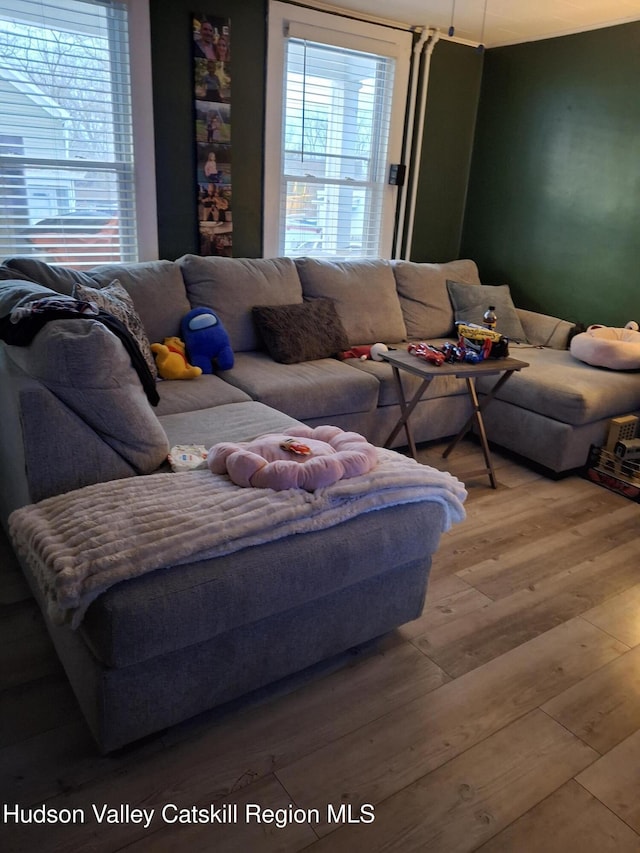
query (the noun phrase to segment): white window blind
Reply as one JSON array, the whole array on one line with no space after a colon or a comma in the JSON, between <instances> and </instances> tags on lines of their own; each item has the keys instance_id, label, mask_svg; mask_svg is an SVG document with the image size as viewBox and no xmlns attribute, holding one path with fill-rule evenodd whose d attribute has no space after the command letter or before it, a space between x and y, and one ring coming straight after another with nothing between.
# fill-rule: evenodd
<instances>
[{"instance_id":1,"label":"white window blind","mask_svg":"<svg viewBox=\"0 0 640 853\"><path fill-rule=\"evenodd\" d=\"M325 14L289 8L281 25L282 59L273 40L278 37L274 26L270 33L269 93L267 100L267 135L265 201L265 246L267 253L292 256L371 257L389 256L394 228L397 189L387 183L390 162L399 160L406 96L410 38L401 38L406 55L399 62L401 50L385 32L376 39L368 25L365 35L340 32L334 16L332 26L313 26L313 20L325 21ZM278 76L282 93L281 109L276 102ZM289 14L307 16L301 22L285 18ZM271 130L280 117L280 131L278 136Z\"/></svg>"},{"instance_id":2,"label":"white window blind","mask_svg":"<svg viewBox=\"0 0 640 853\"><path fill-rule=\"evenodd\" d=\"M394 68L392 59L290 38L287 45L282 189L280 215L281 228L280 243L285 255L328 253L335 256L375 257L379 255L380 225L387 170L387 147Z\"/></svg>"},{"instance_id":3,"label":"white window blind","mask_svg":"<svg viewBox=\"0 0 640 853\"><path fill-rule=\"evenodd\" d=\"M0 257L21 254L80 268L106 262L137 260L131 96L126 3L90 0L0 0Z\"/></svg>"}]
</instances>

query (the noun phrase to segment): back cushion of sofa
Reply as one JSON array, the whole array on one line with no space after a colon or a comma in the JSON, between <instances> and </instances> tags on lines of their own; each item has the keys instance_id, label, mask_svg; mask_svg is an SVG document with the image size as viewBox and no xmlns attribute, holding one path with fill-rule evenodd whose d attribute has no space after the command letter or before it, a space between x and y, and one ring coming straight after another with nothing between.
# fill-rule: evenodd
<instances>
[{"instance_id":1,"label":"back cushion of sofa","mask_svg":"<svg viewBox=\"0 0 640 853\"><path fill-rule=\"evenodd\" d=\"M299 303L303 301L301 284L294 262L288 258L260 259L238 259L219 257L202 257L194 255L185 255L177 261L184 277L188 297L191 307L206 307L214 311L220 318L230 337L232 349L237 352L255 351L262 348L261 340L253 321L252 310L254 306L274 306Z\"/></svg>"},{"instance_id":2,"label":"back cushion of sofa","mask_svg":"<svg viewBox=\"0 0 640 853\"><path fill-rule=\"evenodd\" d=\"M297 258L296 262L305 298L327 297L333 299L339 316L347 334L350 346L371 344L377 342L389 343L403 341L407 334L396 290L395 280L390 262L383 260L330 261L311 258Z\"/></svg>"},{"instance_id":3,"label":"back cushion of sofa","mask_svg":"<svg viewBox=\"0 0 640 853\"><path fill-rule=\"evenodd\" d=\"M9 258L4 264L10 269L14 269L27 276L33 281L64 295L74 295L76 283L87 287L108 286L117 278L131 297L136 310L142 321L147 336L151 342L162 342L164 338L179 334L180 320L190 309L181 270L175 262L165 260L124 264L101 265L85 272L61 266L51 265L39 260L25 257Z\"/></svg>"},{"instance_id":4,"label":"back cushion of sofa","mask_svg":"<svg viewBox=\"0 0 640 853\"><path fill-rule=\"evenodd\" d=\"M107 286L116 278L132 298L136 311L141 319L148 338L151 343L161 343L165 337L178 336L181 318L192 308L189 303L181 270L177 263L166 260L125 264L115 264L103 265L90 269L89 274L94 281L101 286Z\"/></svg>"},{"instance_id":5,"label":"back cushion of sofa","mask_svg":"<svg viewBox=\"0 0 640 853\"><path fill-rule=\"evenodd\" d=\"M393 265L398 294L407 331L407 336L411 340L447 337L454 333L454 314L447 288L447 279L469 284L481 284L477 266L473 260L456 260L444 264L395 261Z\"/></svg>"},{"instance_id":6,"label":"back cushion of sofa","mask_svg":"<svg viewBox=\"0 0 640 853\"><path fill-rule=\"evenodd\" d=\"M17 256L5 260L4 265L10 269L15 270L28 277L30 280L61 294L71 296L76 283L80 283L86 286L95 286L95 282L88 273L73 269L59 266L52 266L43 261L33 258Z\"/></svg>"}]
</instances>

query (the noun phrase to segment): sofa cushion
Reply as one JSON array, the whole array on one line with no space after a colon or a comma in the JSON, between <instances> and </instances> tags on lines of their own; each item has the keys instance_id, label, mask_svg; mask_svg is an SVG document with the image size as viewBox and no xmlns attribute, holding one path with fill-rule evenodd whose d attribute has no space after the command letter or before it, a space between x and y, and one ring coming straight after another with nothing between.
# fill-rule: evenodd
<instances>
[{"instance_id":1,"label":"sofa cushion","mask_svg":"<svg viewBox=\"0 0 640 853\"><path fill-rule=\"evenodd\" d=\"M114 316L122 322L138 345L144 359L153 377L157 379L158 375L155 360L141 320L135 309L132 299L117 279L104 288L89 287L83 284L77 283L74 290L74 295L77 299L94 302L98 307Z\"/></svg>"},{"instance_id":2,"label":"sofa cushion","mask_svg":"<svg viewBox=\"0 0 640 853\"><path fill-rule=\"evenodd\" d=\"M296 262L305 298L329 297L334 300L337 312L347 333L349 346L405 340L406 330L398 298L391 264L384 260L327 261L310 258L297 258Z\"/></svg>"},{"instance_id":3,"label":"sofa cushion","mask_svg":"<svg viewBox=\"0 0 640 853\"><path fill-rule=\"evenodd\" d=\"M110 588L90 606L79 630L97 658L111 667L124 667L143 660L146 669L166 665L160 656L188 646L187 669L199 663L193 677L194 684L212 681L204 675L211 667L199 661L202 643L213 637L219 638L211 652L216 661L229 657L230 681L238 681L238 654L249 654L239 638L239 650L228 633L234 627L252 650L259 648L267 618L278 612L295 625L296 641L287 640L285 657L291 657L293 647L306 646L314 635L314 625L331 623L331 634L340 634L353 616L353 595L348 588L367 580L377 585L375 597L367 594L366 587L356 587L357 600L371 617L379 610L396 612L398 592L412 575L411 565L426 562L437 546L444 519L444 508L435 502L416 502L383 508L322 531L293 536L246 549L235 554L207 559L173 568L157 570ZM301 608L306 602L312 616L301 624ZM404 612L396 624L418 616L421 602L410 616ZM348 605L342 609L330 598L332 593ZM373 634L381 634L379 620ZM141 713L150 714L146 705Z\"/></svg>"},{"instance_id":4,"label":"sofa cushion","mask_svg":"<svg viewBox=\"0 0 640 853\"><path fill-rule=\"evenodd\" d=\"M26 257L9 258L5 263L8 270L16 270L23 276L55 291L67 295L72 295L77 284L89 287L103 287L118 279L133 301L134 307L141 319L148 339L152 342L161 342L166 337L178 335L180 321L190 308L181 271L176 263L166 260L125 264L113 264L101 265L85 272L61 266L50 265L42 261Z\"/></svg>"},{"instance_id":5,"label":"sofa cushion","mask_svg":"<svg viewBox=\"0 0 640 853\"><path fill-rule=\"evenodd\" d=\"M30 276L16 268L13 268L4 263L0 264L0 281L20 281L35 282Z\"/></svg>"},{"instance_id":6,"label":"sofa cushion","mask_svg":"<svg viewBox=\"0 0 640 853\"><path fill-rule=\"evenodd\" d=\"M175 262L162 260L156 261L133 263L123 265L113 264L98 266L89 271L89 275L102 286L107 285L114 279L118 279L133 301L135 308L141 319L149 341L161 343L165 337L178 336L181 318L191 309L180 267Z\"/></svg>"},{"instance_id":7,"label":"sofa cushion","mask_svg":"<svg viewBox=\"0 0 640 853\"><path fill-rule=\"evenodd\" d=\"M79 283L89 286L94 286L94 281L89 273L65 267L50 265L43 261L34 258L18 256L4 260L5 266L18 271L31 280L64 295L73 295L74 287ZM116 277L112 276L110 281Z\"/></svg>"},{"instance_id":8,"label":"sofa cushion","mask_svg":"<svg viewBox=\"0 0 640 853\"><path fill-rule=\"evenodd\" d=\"M166 457L168 448L166 436L145 395L142 385L120 340L99 321L58 320L47 324L36 336L28 347L6 347L10 358L28 375L38 380L47 388L139 473L148 473L156 469ZM83 447L60 447L55 452L83 455ZM85 463L91 466L90 448ZM46 424L42 424L43 436L46 440Z\"/></svg>"},{"instance_id":9,"label":"sofa cushion","mask_svg":"<svg viewBox=\"0 0 640 853\"><path fill-rule=\"evenodd\" d=\"M462 259L441 264L435 263L418 263L406 261L393 262L393 269L396 281L397 290L409 340L428 340L441 337L451 337L454 333L454 314L446 284L447 279L473 284L480 284L478 270L474 261Z\"/></svg>"},{"instance_id":10,"label":"sofa cushion","mask_svg":"<svg viewBox=\"0 0 640 853\"><path fill-rule=\"evenodd\" d=\"M348 338L332 300L325 298L319 298L295 304L279 306L257 306L253 308L253 316L262 338L270 355L275 361L286 364L331 357L348 348Z\"/></svg>"},{"instance_id":11,"label":"sofa cushion","mask_svg":"<svg viewBox=\"0 0 640 853\"><path fill-rule=\"evenodd\" d=\"M163 380L158 383L157 388L160 400L155 410L158 417L176 413L190 413L232 403L249 401L251 399L248 395L217 376L209 374L204 374L192 380Z\"/></svg>"},{"instance_id":12,"label":"sofa cushion","mask_svg":"<svg viewBox=\"0 0 640 853\"><path fill-rule=\"evenodd\" d=\"M576 328L574 323L549 315L523 309L517 307L516 311L520 320L528 342L535 346L542 346L557 349L567 349L570 337Z\"/></svg>"},{"instance_id":13,"label":"sofa cushion","mask_svg":"<svg viewBox=\"0 0 640 853\"><path fill-rule=\"evenodd\" d=\"M352 369L336 359L324 359L304 362L297 364L278 364L266 352L237 353L234 367L225 373L225 380L246 392L252 398L300 420L311 419L321 419L330 424L333 416L363 412L374 411L377 405L379 385L374 377Z\"/></svg>"},{"instance_id":14,"label":"sofa cushion","mask_svg":"<svg viewBox=\"0 0 640 853\"><path fill-rule=\"evenodd\" d=\"M528 342L521 322L513 303L508 285L495 286L479 285L473 285L447 280L447 286L454 312L455 321L483 324L483 315L489 306L494 306L497 317L497 331L511 340L524 343Z\"/></svg>"},{"instance_id":15,"label":"sofa cushion","mask_svg":"<svg viewBox=\"0 0 640 853\"><path fill-rule=\"evenodd\" d=\"M302 290L293 260L286 258L264 259L236 259L220 257L201 257L193 255L185 255L177 261L183 273L188 298L192 307L204 307L212 309L220 318L228 333L235 353L260 349L261 343L252 316L252 308L257 305L282 305L302 302Z\"/></svg>"},{"instance_id":16,"label":"sofa cushion","mask_svg":"<svg viewBox=\"0 0 640 853\"><path fill-rule=\"evenodd\" d=\"M391 364L384 361L379 362L371 360L347 359L344 364L375 377L380 385L378 404L378 408L398 405L398 391ZM424 392L421 399L427 400L463 394L467 394L467 388L464 380L451 375L435 376ZM406 401L411 399L421 385L422 378L405 371L400 371L400 377ZM433 341L437 345L441 345L446 339ZM401 349L404 345L398 344L396 348Z\"/></svg>"},{"instance_id":17,"label":"sofa cushion","mask_svg":"<svg viewBox=\"0 0 640 853\"><path fill-rule=\"evenodd\" d=\"M249 441L268 432L284 431L293 426L300 426L301 422L283 413L258 402L250 400L249 395L243 395L246 402L233 402L191 412L184 411L166 415L160 415L159 419L166 433L171 446L179 444L200 444L208 448L222 441ZM228 386L239 394L239 390Z\"/></svg>"},{"instance_id":18,"label":"sofa cushion","mask_svg":"<svg viewBox=\"0 0 640 853\"><path fill-rule=\"evenodd\" d=\"M593 367L578 361L566 350L541 349L526 346L520 347L511 347L511 355L528 362L530 366L514 374L497 393L496 398L555 420L576 426L587 424L606 418L613 417L640 409L640 378L637 373L619 372ZM495 377L478 377L477 382L478 391L486 392L495 381Z\"/></svg>"}]
</instances>

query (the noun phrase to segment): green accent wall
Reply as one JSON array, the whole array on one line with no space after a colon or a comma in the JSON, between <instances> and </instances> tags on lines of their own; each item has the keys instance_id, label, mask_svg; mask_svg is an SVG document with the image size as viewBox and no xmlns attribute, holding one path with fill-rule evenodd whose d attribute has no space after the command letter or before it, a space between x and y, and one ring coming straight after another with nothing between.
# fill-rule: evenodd
<instances>
[{"instance_id":1,"label":"green accent wall","mask_svg":"<svg viewBox=\"0 0 640 853\"><path fill-rule=\"evenodd\" d=\"M486 51L461 253L478 261L483 283L510 283L516 304L587 324L624 325L629 319L640 319L640 22L553 39Z\"/></svg>"},{"instance_id":2,"label":"green accent wall","mask_svg":"<svg viewBox=\"0 0 640 853\"><path fill-rule=\"evenodd\" d=\"M483 54L473 48L441 39L435 44L431 62L415 217L411 260L419 262L446 262L459 256L467 188L482 74Z\"/></svg>"},{"instance_id":3,"label":"green accent wall","mask_svg":"<svg viewBox=\"0 0 640 853\"><path fill-rule=\"evenodd\" d=\"M219 0L215 3L180 0L150 0L154 122L155 126L159 253L160 258L174 259L187 252L198 253L198 233L195 191L195 156L193 104L192 14L197 12L231 19L231 48L232 96L231 110L233 221L233 252L236 257L259 257L262 249L262 195L266 30L266 0Z\"/></svg>"}]
</instances>

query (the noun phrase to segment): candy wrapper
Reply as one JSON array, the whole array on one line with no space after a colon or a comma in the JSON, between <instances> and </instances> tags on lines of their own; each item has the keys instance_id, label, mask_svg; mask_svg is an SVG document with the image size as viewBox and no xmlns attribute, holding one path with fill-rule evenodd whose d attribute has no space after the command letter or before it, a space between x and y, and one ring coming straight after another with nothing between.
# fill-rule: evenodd
<instances>
[{"instance_id":1,"label":"candy wrapper","mask_svg":"<svg viewBox=\"0 0 640 853\"><path fill-rule=\"evenodd\" d=\"M173 471L177 472L200 469L206 468L207 450L203 445L177 445L171 448L168 457L169 462Z\"/></svg>"}]
</instances>

